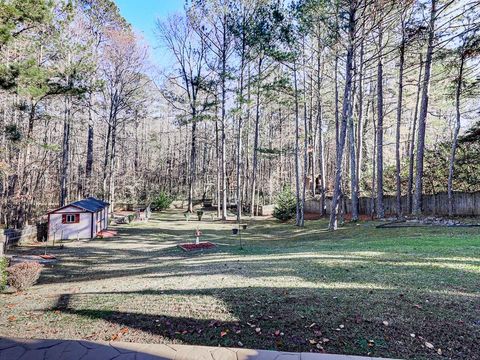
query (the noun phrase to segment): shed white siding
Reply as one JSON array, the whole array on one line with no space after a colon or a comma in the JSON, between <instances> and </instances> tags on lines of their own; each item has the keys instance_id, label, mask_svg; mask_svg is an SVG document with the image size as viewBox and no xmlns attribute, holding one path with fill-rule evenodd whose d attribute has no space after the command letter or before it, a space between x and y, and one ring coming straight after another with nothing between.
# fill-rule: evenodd
<instances>
[{"instance_id":1,"label":"shed white siding","mask_svg":"<svg viewBox=\"0 0 480 360\"><path fill-rule=\"evenodd\" d=\"M91 197L86 199L77 201L66 206L53 211L49 213L48 237L55 240L66 239L74 240L77 239L90 239L96 237L98 233L108 228L108 203ZM70 215L75 216L74 221ZM68 219L73 222L67 222Z\"/></svg>"},{"instance_id":2,"label":"shed white siding","mask_svg":"<svg viewBox=\"0 0 480 360\"><path fill-rule=\"evenodd\" d=\"M64 240L83 239L90 239L92 232L92 213L84 212L80 212L78 208L76 211L64 211L67 209L63 209L55 213L50 214L49 227L49 239ZM78 223L62 223L62 216L67 213L70 214L79 214L80 218Z\"/></svg>"},{"instance_id":3,"label":"shed white siding","mask_svg":"<svg viewBox=\"0 0 480 360\"><path fill-rule=\"evenodd\" d=\"M108 207L105 208L99 211L94 214L94 219L95 223L94 230L94 235L103 230L107 229L108 225Z\"/></svg>"}]
</instances>

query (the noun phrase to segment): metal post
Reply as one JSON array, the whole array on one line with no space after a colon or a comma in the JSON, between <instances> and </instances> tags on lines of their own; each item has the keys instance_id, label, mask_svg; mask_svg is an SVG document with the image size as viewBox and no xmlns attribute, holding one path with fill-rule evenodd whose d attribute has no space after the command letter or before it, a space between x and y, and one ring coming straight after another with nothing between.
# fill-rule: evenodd
<instances>
[{"instance_id":1,"label":"metal post","mask_svg":"<svg viewBox=\"0 0 480 360\"><path fill-rule=\"evenodd\" d=\"M242 234L241 236L242 230L241 232L240 224L238 227L240 238L240 249L243 250L242 239Z\"/></svg>"}]
</instances>

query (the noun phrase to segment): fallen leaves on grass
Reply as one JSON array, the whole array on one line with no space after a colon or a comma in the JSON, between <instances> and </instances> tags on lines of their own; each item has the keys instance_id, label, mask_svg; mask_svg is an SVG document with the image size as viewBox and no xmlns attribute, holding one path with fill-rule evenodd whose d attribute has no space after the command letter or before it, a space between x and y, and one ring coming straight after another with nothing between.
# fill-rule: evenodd
<instances>
[{"instance_id":1,"label":"fallen leaves on grass","mask_svg":"<svg viewBox=\"0 0 480 360\"><path fill-rule=\"evenodd\" d=\"M428 342L425 342L425 346L430 349L434 349L434 345Z\"/></svg>"},{"instance_id":2,"label":"fallen leaves on grass","mask_svg":"<svg viewBox=\"0 0 480 360\"><path fill-rule=\"evenodd\" d=\"M16 321L17 318L13 315L10 316L6 319L10 322Z\"/></svg>"},{"instance_id":3,"label":"fallen leaves on grass","mask_svg":"<svg viewBox=\"0 0 480 360\"><path fill-rule=\"evenodd\" d=\"M128 333L129 329L127 327L123 327L125 328L120 329L120 331L112 336L110 340L112 341L116 341L120 339L121 337L127 333Z\"/></svg>"}]
</instances>

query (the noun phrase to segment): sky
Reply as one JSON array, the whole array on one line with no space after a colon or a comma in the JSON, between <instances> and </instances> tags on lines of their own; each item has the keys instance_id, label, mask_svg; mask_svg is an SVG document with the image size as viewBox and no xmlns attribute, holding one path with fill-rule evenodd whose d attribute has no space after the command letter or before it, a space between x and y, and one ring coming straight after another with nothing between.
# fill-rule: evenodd
<instances>
[{"instance_id":1,"label":"sky","mask_svg":"<svg viewBox=\"0 0 480 360\"><path fill-rule=\"evenodd\" d=\"M162 50L154 48L157 47L154 33L155 23L158 18L163 19L169 14L177 12L182 10L185 0L114 0L119 8L122 15L134 28L135 31L143 36L151 49L151 60L153 63L161 66L166 64L162 57Z\"/></svg>"}]
</instances>

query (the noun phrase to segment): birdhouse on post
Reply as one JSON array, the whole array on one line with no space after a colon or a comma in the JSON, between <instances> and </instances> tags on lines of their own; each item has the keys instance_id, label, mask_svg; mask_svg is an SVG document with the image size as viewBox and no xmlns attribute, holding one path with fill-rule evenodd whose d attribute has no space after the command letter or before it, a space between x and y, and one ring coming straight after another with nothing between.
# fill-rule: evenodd
<instances>
[{"instance_id":1,"label":"birdhouse on post","mask_svg":"<svg viewBox=\"0 0 480 360\"><path fill-rule=\"evenodd\" d=\"M195 232L195 236L196 240L195 243L197 246L200 242L200 237L202 234L202 232L197 228Z\"/></svg>"}]
</instances>

